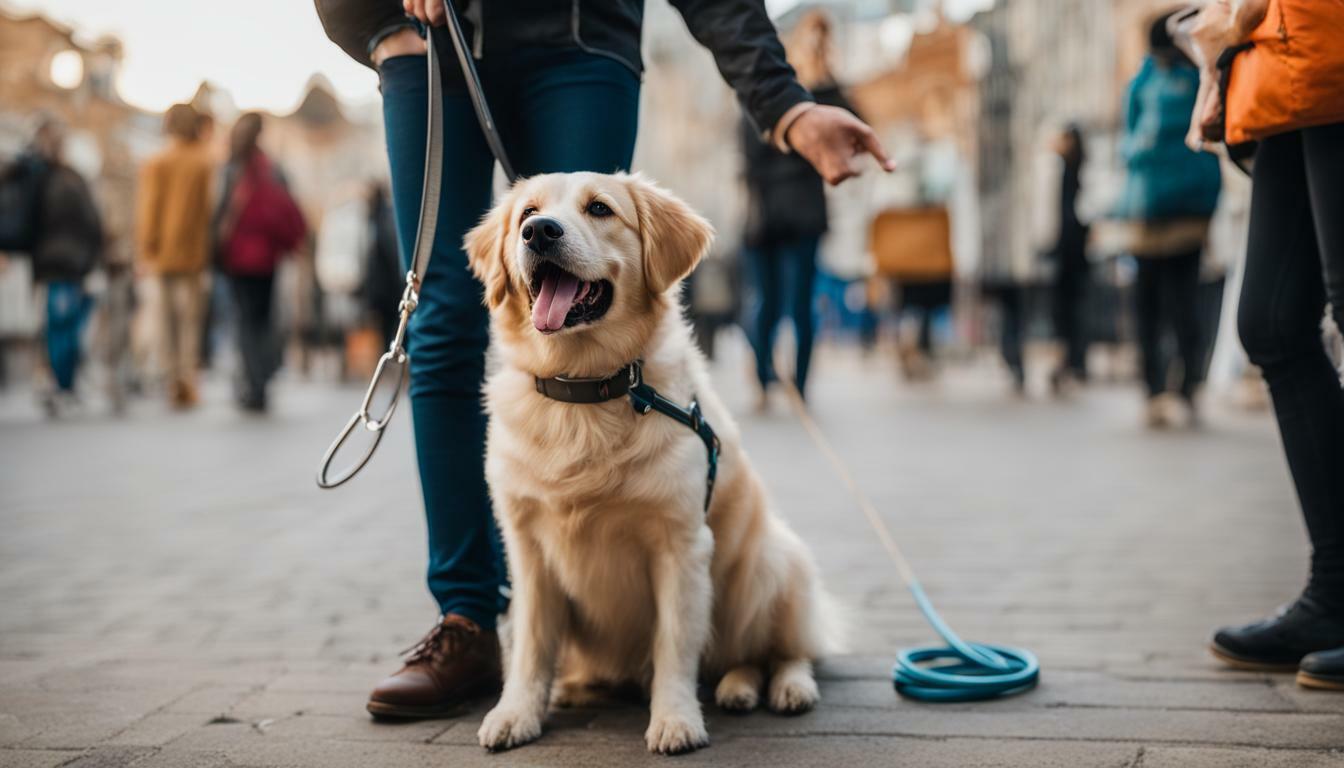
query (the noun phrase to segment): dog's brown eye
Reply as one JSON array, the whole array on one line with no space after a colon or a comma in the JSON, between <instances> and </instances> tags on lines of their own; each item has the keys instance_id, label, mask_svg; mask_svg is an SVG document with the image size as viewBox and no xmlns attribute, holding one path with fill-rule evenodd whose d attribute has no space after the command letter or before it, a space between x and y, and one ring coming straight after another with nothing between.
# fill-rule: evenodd
<instances>
[{"instance_id":1,"label":"dog's brown eye","mask_svg":"<svg viewBox=\"0 0 1344 768\"><path fill-rule=\"evenodd\" d=\"M520 220L521 221L525 220L538 212L537 208L533 206L528 206L523 209Z\"/></svg>"},{"instance_id":2,"label":"dog's brown eye","mask_svg":"<svg viewBox=\"0 0 1344 768\"><path fill-rule=\"evenodd\" d=\"M594 200L588 204L586 211L590 215L597 217L602 217L611 216L613 213L609 206L599 201Z\"/></svg>"}]
</instances>

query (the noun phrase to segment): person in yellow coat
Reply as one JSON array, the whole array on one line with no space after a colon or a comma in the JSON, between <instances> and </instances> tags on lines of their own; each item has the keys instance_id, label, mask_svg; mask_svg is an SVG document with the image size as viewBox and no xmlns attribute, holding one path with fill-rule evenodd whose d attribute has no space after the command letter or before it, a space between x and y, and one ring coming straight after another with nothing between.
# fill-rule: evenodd
<instances>
[{"instance_id":1,"label":"person in yellow coat","mask_svg":"<svg viewBox=\"0 0 1344 768\"><path fill-rule=\"evenodd\" d=\"M209 225L213 208L211 197L213 169L207 149L198 138L201 122L197 111L188 104L176 104L165 113L164 128L169 145L146 162L140 174L136 231L139 258L142 265L157 276L160 296L160 333L165 374L171 404L179 409L193 406L198 400L196 383L204 302L204 273L209 261Z\"/></svg>"}]
</instances>

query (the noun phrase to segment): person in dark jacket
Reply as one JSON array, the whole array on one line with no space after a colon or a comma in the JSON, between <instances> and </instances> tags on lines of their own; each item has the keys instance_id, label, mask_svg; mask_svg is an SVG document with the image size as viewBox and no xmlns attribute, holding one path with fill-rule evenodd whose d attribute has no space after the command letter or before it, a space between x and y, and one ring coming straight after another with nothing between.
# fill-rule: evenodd
<instances>
[{"instance_id":1,"label":"person in dark jacket","mask_svg":"<svg viewBox=\"0 0 1344 768\"><path fill-rule=\"evenodd\" d=\"M237 399L242 410L260 413L267 409L267 385L280 363L281 351L274 335L272 318L275 272L281 259L301 243L307 231L303 216L284 183L282 174L258 144L263 124L260 113L246 113L238 118L230 138L230 159L225 172L225 185L214 224L221 266L230 283L235 303L242 372L237 385Z\"/></svg>"},{"instance_id":2,"label":"person in dark jacket","mask_svg":"<svg viewBox=\"0 0 1344 768\"><path fill-rule=\"evenodd\" d=\"M399 321L397 309L404 286L404 278L398 250L396 229L392 211L389 192L385 183L380 181L371 185L368 193L367 228L368 236L364 277L361 293L366 309L379 331L382 345L385 349L390 344Z\"/></svg>"},{"instance_id":3,"label":"person in dark jacket","mask_svg":"<svg viewBox=\"0 0 1344 768\"><path fill-rule=\"evenodd\" d=\"M772 363L775 332L786 309L793 324L797 353L791 374L799 393L805 393L813 342L813 294L820 237L827 231L828 219L822 177L806 160L761 142L749 119L743 116L742 135L748 203L742 257L744 272L751 290L744 325L753 348L760 391L759 409L767 407L769 386L777 377ZM853 111L836 82L829 61L831 53L831 22L822 10L806 12L791 34L786 48L789 61L817 102Z\"/></svg>"},{"instance_id":4,"label":"person in dark jacket","mask_svg":"<svg viewBox=\"0 0 1344 768\"><path fill-rule=\"evenodd\" d=\"M1081 128L1072 123L1057 136L1054 148L1060 159L1060 182L1058 200L1058 233L1049 255L1055 266L1055 280L1053 288L1053 309L1055 333L1062 348L1062 361L1051 377L1052 388L1057 394L1070 383L1087 381L1086 361L1088 346L1088 332L1085 305L1090 273L1086 252L1089 229L1077 214L1077 202L1081 186L1081 173L1085 160L1084 138Z\"/></svg>"},{"instance_id":5,"label":"person in dark jacket","mask_svg":"<svg viewBox=\"0 0 1344 768\"><path fill-rule=\"evenodd\" d=\"M38 225L32 255L35 282L45 287L46 299L45 335L48 360L56 389L44 396L43 403L49 415L55 416L62 407L73 402L76 375L81 356L80 336L93 303L83 287L84 280L100 261L104 247L104 235L101 218L89 186L82 176L64 161L64 128L53 120L43 122L36 134L31 152L45 166Z\"/></svg>"},{"instance_id":6,"label":"person in dark jacket","mask_svg":"<svg viewBox=\"0 0 1344 768\"><path fill-rule=\"evenodd\" d=\"M1195 396L1203 374L1205 353L1201 332L1198 305L1201 256L1222 183L1216 156L1190 150L1184 142L1198 90L1200 75L1192 63L1177 49L1167 29L1167 14L1154 21L1150 29L1150 52L1129 87L1126 99L1125 131L1120 148L1128 170L1124 200L1125 214L1138 221L1132 251L1138 262L1135 290L1136 319L1147 397L1146 421L1151 428L1163 428L1171 423L1167 380L1170 358L1163 347L1163 333L1168 324L1174 331L1182 365L1179 395L1192 424L1196 415Z\"/></svg>"},{"instance_id":7,"label":"person in dark jacket","mask_svg":"<svg viewBox=\"0 0 1344 768\"><path fill-rule=\"evenodd\" d=\"M481 396L489 334L481 287L467 269L462 237L490 208L493 160L451 51L442 60L444 172L432 261L420 287L418 308L409 327L410 397L429 541L428 586L442 617L396 672L375 688L366 707L378 716L437 717L455 712L467 697L499 691L501 679L496 618L507 606L507 575L484 476L485 417ZM633 156L640 88L643 0L580 3L549 0L460 0L457 4L481 77L484 91L514 169L523 176L554 172L628 170ZM859 155L871 152L890 170L891 166L871 129L846 110L819 104L796 80L761 0L673 0L695 38L712 51L723 78L733 87L759 138L805 157L832 184L860 172ZM404 262L413 251L424 171L428 85L425 44L417 27L445 24L443 0L315 0L327 36L358 61L379 71L395 220Z\"/></svg>"}]
</instances>

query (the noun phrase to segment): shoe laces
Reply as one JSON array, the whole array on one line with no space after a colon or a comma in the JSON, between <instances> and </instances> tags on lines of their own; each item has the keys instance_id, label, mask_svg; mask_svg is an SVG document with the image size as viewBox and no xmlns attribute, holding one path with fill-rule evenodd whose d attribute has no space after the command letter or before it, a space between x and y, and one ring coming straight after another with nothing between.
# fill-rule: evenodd
<instances>
[{"instance_id":1,"label":"shoe laces","mask_svg":"<svg viewBox=\"0 0 1344 768\"><path fill-rule=\"evenodd\" d=\"M479 634L479 629L473 625L463 621L444 620L437 624L417 643L400 652L405 659L405 664L432 663L444 658L450 658L456 654Z\"/></svg>"}]
</instances>

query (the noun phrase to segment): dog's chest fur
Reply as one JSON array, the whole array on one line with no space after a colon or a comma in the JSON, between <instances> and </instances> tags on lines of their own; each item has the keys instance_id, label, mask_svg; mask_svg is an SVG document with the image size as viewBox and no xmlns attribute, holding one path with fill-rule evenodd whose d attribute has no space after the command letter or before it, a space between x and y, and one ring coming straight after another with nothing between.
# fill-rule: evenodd
<instances>
[{"instance_id":1,"label":"dog's chest fur","mask_svg":"<svg viewBox=\"0 0 1344 768\"><path fill-rule=\"evenodd\" d=\"M549 400L535 392L531 377L501 372L492 378L488 391L492 415L488 451L488 473L493 493L505 502L497 505L502 524L534 541L587 627L633 640L646 634L652 623L644 611L652 606L649 565L655 557L684 546L703 531L706 455L698 435L661 413L636 414L626 398L600 404L572 404ZM619 595L613 594L613 585L620 585Z\"/></svg>"}]
</instances>

